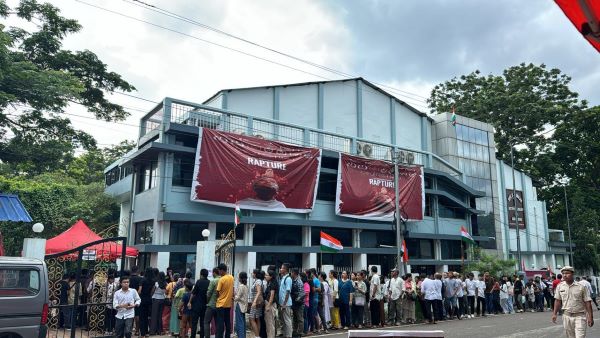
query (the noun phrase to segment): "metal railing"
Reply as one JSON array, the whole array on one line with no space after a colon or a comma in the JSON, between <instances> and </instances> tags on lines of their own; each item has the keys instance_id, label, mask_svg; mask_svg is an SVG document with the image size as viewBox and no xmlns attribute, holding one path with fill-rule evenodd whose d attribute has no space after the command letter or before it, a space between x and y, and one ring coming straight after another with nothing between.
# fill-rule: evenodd
<instances>
[{"instance_id":1,"label":"metal railing","mask_svg":"<svg viewBox=\"0 0 600 338\"><path fill-rule=\"evenodd\" d=\"M430 152L382 143L301 126L265 118L254 117L249 115L171 98L165 98L163 102L158 105L141 119L140 137L169 123L184 124L264 138L301 146L316 147L326 150L348 153L380 160L392 161L395 153L401 164L415 164L445 172L461 180L462 172L458 169L437 155Z\"/></svg>"}]
</instances>

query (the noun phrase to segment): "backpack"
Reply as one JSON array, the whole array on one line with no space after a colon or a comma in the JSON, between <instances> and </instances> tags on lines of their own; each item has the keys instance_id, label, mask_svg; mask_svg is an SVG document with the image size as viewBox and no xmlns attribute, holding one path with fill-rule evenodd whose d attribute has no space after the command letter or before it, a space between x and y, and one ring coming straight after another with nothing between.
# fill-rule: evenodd
<instances>
[{"instance_id":1,"label":"backpack","mask_svg":"<svg viewBox=\"0 0 600 338\"><path fill-rule=\"evenodd\" d=\"M303 305L305 301L305 297L304 286L301 280L296 280L292 282L292 286L290 294L290 296L292 299L293 305L300 306L298 305Z\"/></svg>"}]
</instances>

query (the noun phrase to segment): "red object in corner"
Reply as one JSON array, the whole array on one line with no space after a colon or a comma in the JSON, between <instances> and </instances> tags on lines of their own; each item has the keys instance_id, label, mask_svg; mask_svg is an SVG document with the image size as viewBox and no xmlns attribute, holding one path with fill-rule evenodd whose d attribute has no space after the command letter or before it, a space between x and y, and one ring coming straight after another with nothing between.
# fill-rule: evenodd
<instances>
[{"instance_id":1,"label":"red object in corner","mask_svg":"<svg viewBox=\"0 0 600 338\"><path fill-rule=\"evenodd\" d=\"M600 52L600 1L594 0L555 0L556 3L573 24L575 27L593 47Z\"/></svg>"}]
</instances>

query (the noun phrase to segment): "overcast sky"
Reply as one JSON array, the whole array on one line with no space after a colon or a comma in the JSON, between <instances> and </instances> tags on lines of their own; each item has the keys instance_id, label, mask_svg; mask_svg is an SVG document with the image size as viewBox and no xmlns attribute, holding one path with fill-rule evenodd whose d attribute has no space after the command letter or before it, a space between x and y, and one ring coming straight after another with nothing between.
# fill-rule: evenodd
<instances>
[{"instance_id":1,"label":"overcast sky","mask_svg":"<svg viewBox=\"0 0 600 338\"><path fill-rule=\"evenodd\" d=\"M201 1L169 1L145 0L148 3L206 25L341 72L393 87L392 93L419 109L426 111L424 100L434 85L457 76L479 69L485 74L500 74L505 68L524 62L556 67L572 77L572 88L593 105L600 104L600 55L579 34L552 0L507 1L418 1L348 0L326 1L258 1L236 0ZM341 74L335 74L259 48L189 23L152 12L142 6L124 0L86 1L129 17L101 10L73 0L50 1L60 8L65 16L77 19L83 26L82 31L65 39L65 48L75 50L89 49L98 54L111 70L119 73L139 90L133 94L154 101L170 96L201 103L220 89L343 78ZM101 145L113 144L123 139L136 139L140 117L154 104L116 94L113 100L130 108L132 116L120 124L109 124L79 117L71 117L76 126L93 134ZM269 62L215 45L221 45L273 61ZM73 107L71 113L89 116L80 107ZM134 19L142 20L165 28L160 28Z\"/></svg>"}]
</instances>

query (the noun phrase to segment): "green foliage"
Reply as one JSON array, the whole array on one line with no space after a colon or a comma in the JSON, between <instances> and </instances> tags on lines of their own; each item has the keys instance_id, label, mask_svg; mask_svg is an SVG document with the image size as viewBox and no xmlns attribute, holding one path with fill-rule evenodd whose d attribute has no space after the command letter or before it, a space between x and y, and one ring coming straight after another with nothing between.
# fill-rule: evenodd
<instances>
[{"instance_id":1,"label":"green foliage","mask_svg":"<svg viewBox=\"0 0 600 338\"><path fill-rule=\"evenodd\" d=\"M71 51L62 49L62 41L67 35L78 32L81 28L77 21L62 17L58 8L46 3L39 3L34 0L22 0L17 7L11 9L4 0L0 0L0 17L15 17L27 23L34 23L38 30L30 31L16 27L6 27L0 24L0 159L3 163L2 171L16 175L34 176L44 172L64 168L73 158L75 148L94 149L96 142L89 134L73 128L69 119L60 116L72 104L81 104L98 118L108 121L124 119L128 114L122 107L107 100L104 93L119 90L128 92L136 89L117 74L107 70L107 66L91 51Z\"/></svg>"},{"instance_id":2,"label":"green foliage","mask_svg":"<svg viewBox=\"0 0 600 338\"><path fill-rule=\"evenodd\" d=\"M466 271L478 271L481 275L485 272L489 272L491 276L500 277L504 275L511 275L516 272L515 267L517 262L513 259L506 260L496 256L487 254L479 249L480 248L475 248L475 256L478 260L474 261L466 267Z\"/></svg>"}]
</instances>

